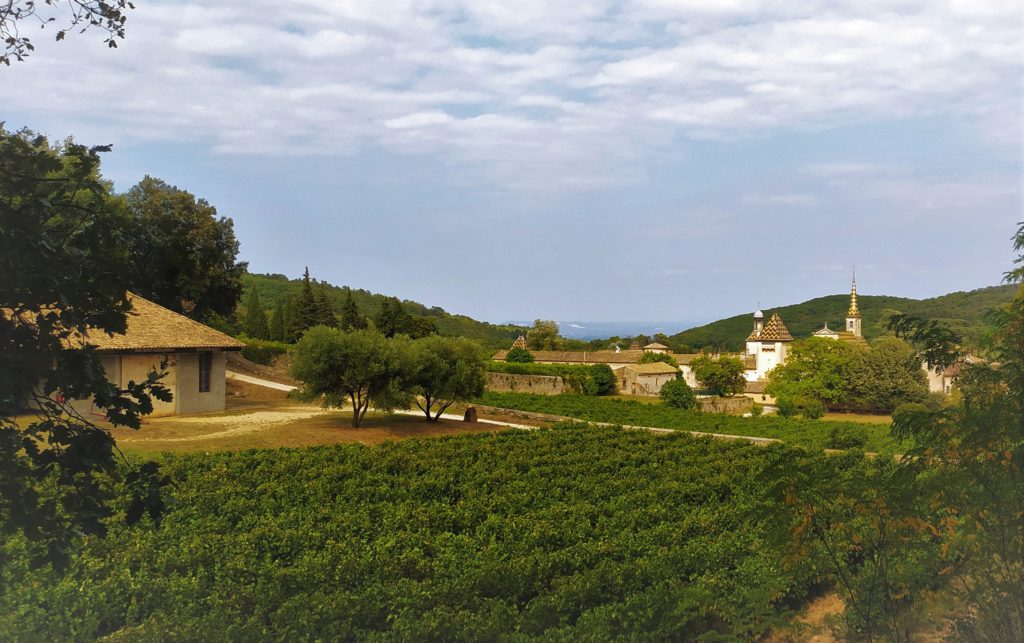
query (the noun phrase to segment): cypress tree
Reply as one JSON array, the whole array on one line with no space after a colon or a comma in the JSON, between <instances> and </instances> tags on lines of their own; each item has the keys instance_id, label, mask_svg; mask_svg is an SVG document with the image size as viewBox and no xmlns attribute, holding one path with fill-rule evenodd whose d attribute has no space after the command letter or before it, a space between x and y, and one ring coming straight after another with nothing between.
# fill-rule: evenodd
<instances>
[{"instance_id":1,"label":"cypress tree","mask_svg":"<svg viewBox=\"0 0 1024 643\"><path fill-rule=\"evenodd\" d=\"M314 325L323 325L331 327L338 327L338 322L333 303L330 298L325 282L320 282L315 293L315 316L314 314L315 321Z\"/></svg>"},{"instance_id":2,"label":"cypress tree","mask_svg":"<svg viewBox=\"0 0 1024 643\"><path fill-rule=\"evenodd\" d=\"M269 339L276 341L285 341L285 337L286 329L284 303L282 302L278 307L274 309L270 319L269 328Z\"/></svg>"},{"instance_id":3,"label":"cypress tree","mask_svg":"<svg viewBox=\"0 0 1024 643\"><path fill-rule=\"evenodd\" d=\"M347 331L357 330L366 328L368 324L366 319L360 312L352 295L351 289L346 289L346 298L343 304L342 309L341 327Z\"/></svg>"},{"instance_id":4,"label":"cypress tree","mask_svg":"<svg viewBox=\"0 0 1024 643\"><path fill-rule=\"evenodd\" d=\"M386 337L392 337L395 333L395 315L392 306L392 297L385 297L380 310L375 320L376 329Z\"/></svg>"},{"instance_id":5,"label":"cypress tree","mask_svg":"<svg viewBox=\"0 0 1024 643\"><path fill-rule=\"evenodd\" d=\"M257 288L253 287L248 294L246 301L245 332L251 337L264 340L269 339L270 335L270 331L267 316L260 300Z\"/></svg>"},{"instance_id":6,"label":"cypress tree","mask_svg":"<svg viewBox=\"0 0 1024 643\"><path fill-rule=\"evenodd\" d=\"M285 331L283 341L291 343L296 341L307 328L302 326L303 320L299 313L300 305L300 299L293 295L287 299L284 308Z\"/></svg>"}]
</instances>

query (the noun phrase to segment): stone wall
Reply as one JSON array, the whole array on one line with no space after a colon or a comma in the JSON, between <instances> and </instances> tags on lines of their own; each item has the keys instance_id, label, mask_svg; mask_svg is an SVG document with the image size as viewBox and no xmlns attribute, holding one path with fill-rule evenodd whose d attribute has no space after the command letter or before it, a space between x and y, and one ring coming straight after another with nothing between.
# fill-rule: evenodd
<instances>
[{"instance_id":1,"label":"stone wall","mask_svg":"<svg viewBox=\"0 0 1024 643\"><path fill-rule=\"evenodd\" d=\"M699 397L698 401L701 411L707 413L720 413L740 415L750 412L753 406L753 399L741 395L727 398L717 397Z\"/></svg>"},{"instance_id":2,"label":"stone wall","mask_svg":"<svg viewBox=\"0 0 1024 643\"><path fill-rule=\"evenodd\" d=\"M505 373L487 372L486 390L494 392L512 392L548 395L558 395L565 392L565 386L561 377L554 376L511 374Z\"/></svg>"}]
</instances>

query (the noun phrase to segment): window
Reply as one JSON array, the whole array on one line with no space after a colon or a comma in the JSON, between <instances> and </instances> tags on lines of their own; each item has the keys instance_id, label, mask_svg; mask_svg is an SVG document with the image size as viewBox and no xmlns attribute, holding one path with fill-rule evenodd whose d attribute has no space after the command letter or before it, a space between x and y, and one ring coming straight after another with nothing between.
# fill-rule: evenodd
<instances>
[{"instance_id":1,"label":"window","mask_svg":"<svg viewBox=\"0 0 1024 643\"><path fill-rule=\"evenodd\" d=\"M209 392L211 383L212 363L213 354L210 352L203 352L199 354L199 392Z\"/></svg>"}]
</instances>

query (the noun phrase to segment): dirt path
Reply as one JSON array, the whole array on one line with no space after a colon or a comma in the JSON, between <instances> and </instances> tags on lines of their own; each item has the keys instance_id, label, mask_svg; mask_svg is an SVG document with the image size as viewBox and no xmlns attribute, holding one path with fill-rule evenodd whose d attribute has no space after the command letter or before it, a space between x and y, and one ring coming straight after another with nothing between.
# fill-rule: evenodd
<instances>
[{"instance_id":1,"label":"dirt path","mask_svg":"<svg viewBox=\"0 0 1024 643\"><path fill-rule=\"evenodd\" d=\"M318 407L284 411L256 411L226 416L221 415L213 416L186 417L163 420L150 426L161 429L173 429L177 427L199 428L206 427L226 427L221 431L184 437L143 437L138 434L129 437L129 441L148 442L184 442L216 439L270 429L297 421L309 419L327 413Z\"/></svg>"},{"instance_id":2,"label":"dirt path","mask_svg":"<svg viewBox=\"0 0 1024 643\"><path fill-rule=\"evenodd\" d=\"M289 392L297 389L295 385L284 384L248 375L234 371L226 370L225 375L226 379L239 381L254 385L277 390Z\"/></svg>"}]
</instances>

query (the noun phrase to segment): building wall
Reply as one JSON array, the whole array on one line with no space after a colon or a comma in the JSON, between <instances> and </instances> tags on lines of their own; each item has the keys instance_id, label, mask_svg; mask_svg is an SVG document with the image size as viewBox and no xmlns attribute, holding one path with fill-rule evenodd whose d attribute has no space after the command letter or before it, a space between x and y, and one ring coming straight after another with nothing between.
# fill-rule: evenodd
<instances>
[{"instance_id":1,"label":"building wall","mask_svg":"<svg viewBox=\"0 0 1024 643\"><path fill-rule=\"evenodd\" d=\"M692 367L688 364L683 364L679 366L683 378L692 389L698 389L700 385L693 371Z\"/></svg>"},{"instance_id":2,"label":"building wall","mask_svg":"<svg viewBox=\"0 0 1024 643\"><path fill-rule=\"evenodd\" d=\"M620 385L620 389L623 394L642 396L655 396L659 395L661 389L664 384L676 378L676 374L672 373L658 374L638 374L628 369L624 369L619 374L617 380Z\"/></svg>"},{"instance_id":3,"label":"building wall","mask_svg":"<svg viewBox=\"0 0 1024 643\"><path fill-rule=\"evenodd\" d=\"M173 399L169 402L152 399L154 410L150 417L223 411L225 407L225 390L226 352L214 349L212 360L210 391L199 393L199 352L161 354L104 354L100 356L100 362L109 381L124 389L130 381L139 382L145 379L152 370L160 370L161 361L167 359L166 375L160 382L172 391ZM100 418L104 414L95 407L91 398L70 402L76 411L85 416Z\"/></svg>"},{"instance_id":4,"label":"building wall","mask_svg":"<svg viewBox=\"0 0 1024 643\"><path fill-rule=\"evenodd\" d=\"M486 377L486 390L496 392L511 392L528 393L544 395L559 395L566 391L562 378L557 376L532 375L501 373L487 372Z\"/></svg>"},{"instance_id":5,"label":"building wall","mask_svg":"<svg viewBox=\"0 0 1024 643\"><path fill-rule=\"evenodd\" d=\"M210 381L210 390L206 392L199 392L199 353L177 353L177 386L175 394L178 414L188 414L221 411L225 409L225 380L226 354L222 351L216 349L213 353Z\"/></svg>"},{"instance_id":6,"label":"building wall","mask_svg":"<svg viewBox=\"0 0 1024 643\"><path fill-rule=\"evenodd\" d=\"M120 379L118 385L123 388L131 381L138 382L145 380L149 373L154 370L159 371L162 361L166 359L167 363L166 370L167 375L160 382L174 394L171 402L165 402L153 399L153 412L151 416L175 415L178 400L177 383L177 374L178 354L171 354L126 354L114 355L110 357L119 358ZM109 371L107 379L111 379Z\"/></svg>"}]
</instances>

